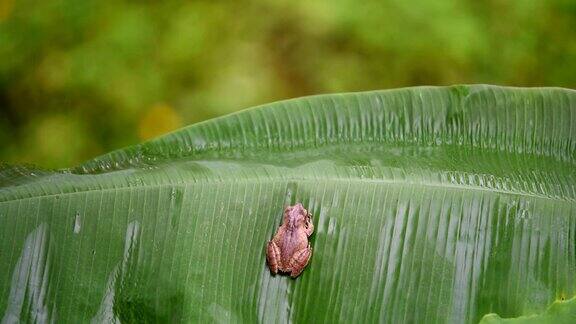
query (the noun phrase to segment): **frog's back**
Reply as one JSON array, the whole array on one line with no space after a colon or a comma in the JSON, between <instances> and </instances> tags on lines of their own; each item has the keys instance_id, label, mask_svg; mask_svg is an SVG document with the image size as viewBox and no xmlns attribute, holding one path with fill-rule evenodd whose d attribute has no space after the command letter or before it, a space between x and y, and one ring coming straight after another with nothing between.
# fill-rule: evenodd
<instances>
[{"instance_id":1,"label":"frog's back","mask_svg":"<svg viewBox=\"0 0 576 324\"><path fill-rule=\"evenodd\" d=\"M307 242L306 235L302 235L301 231L293 231L285 230L284 234L280 243L281 257L283 267L284 267L283 271L291 271L289 266L292 258L295 253L302 248L307 246Z\"/></svg>"}]
</instances>

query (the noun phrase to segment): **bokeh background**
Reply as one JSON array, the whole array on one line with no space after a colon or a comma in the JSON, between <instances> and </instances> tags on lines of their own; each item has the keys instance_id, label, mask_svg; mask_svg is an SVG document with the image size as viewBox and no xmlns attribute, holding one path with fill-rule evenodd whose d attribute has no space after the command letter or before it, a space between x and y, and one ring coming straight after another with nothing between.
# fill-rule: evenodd
<instances>
[{"instance_id":1,"label":"bokeh background","mask_svg":"<svg viewBox=\"0 0 576 324\"><path fill-rule=\"evenodd\" d=\"M485 83L507 85L576 87L576 0L480 1L421 0L417 1L297 0L283 1L177 1L31 0L0 0L0 162L25 163L54 168L67 167L111 150L142 141L183 126L263 103L312 94L390 88L418 85L444 85L460 83Z\"/></svg>"}]
</instances>

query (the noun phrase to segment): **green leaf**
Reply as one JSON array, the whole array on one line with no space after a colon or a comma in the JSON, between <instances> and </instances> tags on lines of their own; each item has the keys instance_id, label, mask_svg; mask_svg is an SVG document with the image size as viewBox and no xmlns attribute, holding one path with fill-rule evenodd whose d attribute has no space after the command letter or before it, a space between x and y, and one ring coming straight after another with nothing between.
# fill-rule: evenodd
<instances>
[{"instance_id":1,"label":"green leaf","mask_svg":"<svg viewBox=\"0 0 576 324\"><path fill-rule=\"evenodd\" d=\"M576 91L551 88L520 89L480 85L476 86L428 87L309 97L270 104L188 127L151 141L101 156L70 170L44 171L21 167L6 167L0 173L0 307L4 320L76 322L97 321L288 322L478 322L489 312L507 318L543 313L553 302L576 295ZM313 255L310 263L298 279L270 274L265 262L265 245L280 224L283 206L300 202L314 214Z\"/></svg>"}]
</instances>

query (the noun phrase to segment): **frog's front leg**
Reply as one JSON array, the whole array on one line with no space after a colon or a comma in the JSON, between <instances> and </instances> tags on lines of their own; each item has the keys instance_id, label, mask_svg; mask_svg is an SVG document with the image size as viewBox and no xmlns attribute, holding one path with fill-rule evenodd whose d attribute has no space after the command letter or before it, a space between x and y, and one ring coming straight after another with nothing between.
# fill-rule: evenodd
<instances>
[{"instance_id":1,"label":"frog's front leg","mask_svg":"<svg viewBox=\"0 0 576 324\"><path fill-rule=\"evenodd\" d=\"M295 278L301 273L308 263L312 253L312 249L309 243L307 247L295 252L290 261L290 267L291 271L290 273L291 277Z\"/></svg>"},{"instance_id":2,"label":"frog's front leg","mask_svg":"<svg viewBox=\"0 0 576 324\"><path fill-rule=\"evenodd\" d=\"M312 214L308 213L307 217L306 218L305 228L305 232L308 237L312 234L314 230L314 226L311 218Z\"/></svg>"},{"instance_id":3,"label":"frog's front leg","mask_svg":"<svg viewBox=\"0 0 576 324\"><path fill-rule=\"evenodd\" d=\"M281 266L279 263L281 262L280 251L280 250L277 244L276 244L273 240L268 242L267 249L267 259L270 269L274 275L275 274L276 274Z\"/></svg>"}]
</instances>

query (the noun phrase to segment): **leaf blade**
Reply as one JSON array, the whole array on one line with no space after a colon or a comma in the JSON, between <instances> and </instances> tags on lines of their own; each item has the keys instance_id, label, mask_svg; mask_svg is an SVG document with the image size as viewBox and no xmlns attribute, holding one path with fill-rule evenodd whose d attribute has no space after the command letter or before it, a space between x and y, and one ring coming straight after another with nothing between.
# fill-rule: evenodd
<instances>
[{"instance_id":1,"label":"leaf blade","mask_svg":"<svg viewBox=\"0 0 576 324\"><path fill-rule=\"evenodd\" d=\"M7 229L0 241L0 259L9 261L0 267L0 311L15 300L6 293L15 286L40 294L28 279L11 280L19 265L34 256L48 278L28 276L46 284L45 302L49 315L68 322L97 318L128 320L242 321L313 320L472 322L493 311L506 317L544 311L557 294L574 295L576 191L575 152L576 92L562 89L522 89L487 86L415 87L397 90L311 97L281 102L198 124L139 145L110 153L64 172L5 171L0 194L0 224ZM265 265L263 247L279 223L283 205L302 201L315 215L316 234L312 238L314 254L310 265L298 280L270 276ZM28 299L20 308L23 318L33 318L38 299ZM36 232L45 232L37 248L27 249L25 241ZM81 226L77 229L77 214L81 214Z\"/></svg>"}]
</instances>

